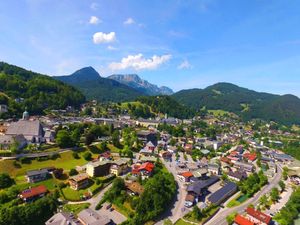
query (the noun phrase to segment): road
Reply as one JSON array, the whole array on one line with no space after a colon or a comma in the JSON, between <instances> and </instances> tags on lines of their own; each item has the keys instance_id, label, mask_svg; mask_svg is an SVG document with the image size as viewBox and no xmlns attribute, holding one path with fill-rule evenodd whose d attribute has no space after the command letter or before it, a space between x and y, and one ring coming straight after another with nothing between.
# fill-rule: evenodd
<instances>
[{"instance_id":1,"label":"road","mask_svg":"<svg viewBox=\"0 0 300 225\"><path fill-rule=\"evenodd\" d=\"M184 205L185 201L186 193L187 195L186 188L181 181L180 182L177 176L176 163L175 159L176 159L175 155L173 155L172 160L172 162L167 162L162 159L162 161L170 173L172 173L174 177L177 184L177 195L174 201L173 206L173 207L163 214L161 220L156 223L156 225L160 225L163 224L163 220L165 219L169 219L174 223L179 219L181 218L188 212Z\"/></svg>"},{"instance_id":2,"label":"road","mask_svg":"<svg viewBox=\"0 0 300 225\"><path fill-rule=\"evenodd\" d=\"M215 224L222 225L227 225L226 218L228 215L234 212L241 213L246 209L249 204L251 204L256 205L259 201L260 197L266 194L271 191L272 188L276 186L281 179L282 174L282 170L278 165L277 167L277 172L274 178L270 181L268 185L266 186L253 197L239 206L231 208L223 208L211 219L206 223L204 224L209 225L217 225Z\"/></svg>"}]
</instances>

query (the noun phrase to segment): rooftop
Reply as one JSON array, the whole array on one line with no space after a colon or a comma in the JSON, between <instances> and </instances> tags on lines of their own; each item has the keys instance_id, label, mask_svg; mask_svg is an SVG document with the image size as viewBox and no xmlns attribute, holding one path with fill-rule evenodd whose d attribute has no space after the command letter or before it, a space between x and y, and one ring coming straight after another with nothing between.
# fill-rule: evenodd
<instances>
[{"instance_id":1,"label":"rooftop","mask_svg":"<svg viewBox=\"0 0 300 225\"><path fill-rule=\"evenodd\" d=\"M20 193L21 198L25 198L25 199L37 196L42 194L47 193L48 190L47 189L44 185L42 185L28 189L25 190L21 192L21 195Z\"/></svg>"},{"instance_id":2,"label":"rooftop","mask_svg":"<svg viewBox=\"0 0 300 225\"><path fill-rule=\"evenodd\" d=\"M265 223L268 224L271 222L272 218L270 216L263 213L259 211L249 207L246 210L247 214L255 218L260 221Z\"/></svg>"}]
</instances>

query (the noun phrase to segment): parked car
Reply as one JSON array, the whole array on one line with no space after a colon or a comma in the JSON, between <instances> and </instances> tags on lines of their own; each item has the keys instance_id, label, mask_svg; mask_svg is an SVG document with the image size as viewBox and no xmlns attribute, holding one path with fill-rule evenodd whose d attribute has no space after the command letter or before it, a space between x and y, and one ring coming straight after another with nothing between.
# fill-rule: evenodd
<instances>
[{"instance_id":1,"label":"parked car","mask_svg":"<svg viewBox=\"0 0 300 225\"><path fill-rule=\"evenodd\" d=\"M106 207L107 210L111 208L112 206L112 204L108 204Z\"/></svg>"}]
</instances>

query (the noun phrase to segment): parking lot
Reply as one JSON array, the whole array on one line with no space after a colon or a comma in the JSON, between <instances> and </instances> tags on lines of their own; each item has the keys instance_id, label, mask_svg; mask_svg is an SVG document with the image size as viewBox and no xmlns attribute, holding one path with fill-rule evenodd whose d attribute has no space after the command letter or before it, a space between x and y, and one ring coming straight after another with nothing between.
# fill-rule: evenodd
<instances>
[{"instance_id":1,"label":"parking lot","mask_svg":"<svg viewBox=\"0 0 300 225\"><path fill-rule=\"evenodd\" d=\"M120 224L125 221L126 221L127 218L123 215L117 211L116 210L112 210L112 211L109 209L107 209L108 203L104 203L102 207L98 212L101 216L107 216L108 218L113 220L115 224Z\"/></svg>"}]
</instances>

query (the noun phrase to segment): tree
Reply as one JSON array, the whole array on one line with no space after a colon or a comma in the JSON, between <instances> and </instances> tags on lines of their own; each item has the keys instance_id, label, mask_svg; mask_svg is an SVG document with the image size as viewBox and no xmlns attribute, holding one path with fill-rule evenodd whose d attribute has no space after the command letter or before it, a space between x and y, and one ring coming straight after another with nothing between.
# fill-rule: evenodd
<instances>
[{"instance_id":1,"label":"tree","mask_svg":"<svg viewBox=\"0 0 300 225\"><path fill-rule=\"evenodd\" d=\"M118 130L114 130L112 136L112 142L115 147L120 147L119 135L119 131Z\"/></svg>"},{"instance_id":2,"label":"tree","mask_svg":"<svg viewBox=\"0 0 300 225\"><path fill-rule=\"evenodd\" d=\"M271 201L274 202L278 201L280 197L279 196L279 192L278 188L272 188L271 192L270 193Z\"/></svg>"},{"instance_id":3,"label":"tree","mask_svg":"<svg viewBox=\"0 0 300 225\"><path fill-rule=\"evenodd\" d=\"M286 186L284 182L281 180L279 182L280 189L281 187L281 192L283 192L284 191Z\"/></svg>"},{"instance_id":4,"label":"tree","mask_svg":"<svg viewBox=\"0 0 300 225\"><path fill-rule=\"evenodd\" d=\"M15 183L14 179L12 179L7 173L3 173L1 174L0 175L0 189L6 188L11 186Z\"/></svg>"},{"instance_id":5,"label":"tree","mask_svg":"<svg viewBox=\"0 0 300 225\"><path fill-rule=\"evenodd\" d=\"M94 133L93 135L91 132L87 132L85 136L85 143L88 147L91 143L92 145L92 143L95 139Z\"/></svg>"},{"instance_id":6,"label":"tree","mask_svg":"<svg viewBox=\"0 0 300 225\"><path fill-rule=\"evenodd\" d=\"M92 154L89 152L85 152L83 156L83 157L86 161L90 161L92 158Z\"/></svg>"},{"instance_id":7,"label":"tree","mask_svg":"<svg viewBox=\"0 0 300 225\"><path fill-rule=\"evenodd\" d=\"M193 208L192 215L194 219L199 221L201 219L202 215L201 211L196 204Z\"/></svg>"},{"instance_id":8,"label":"tree","mask_svg":"<svg viewBox=\"0 0 300 225\"><path fill-rule=\"evenodd\" d=\"M56 144L57 143L59 147L63 148L74 147L75 145L74 141L71 137L69 133L65 130L59 130L57 134L56 140Z\"/></svg>"},{"instance_id":9,"label":"tree","mask_svg":"<svg viewBox=\"0 0 300 225\"><path fill-rule=\"evenodd\" d=\"M260 205L262 206L266 206L268 202L268 199L266 195L263 195L259 200Z\"/></svg>"},{"instance_id":10,"label":"tree","mask_svg":"<svg viewBox=\"0 0 300 225\"><path fill-rule=\"evenodd\" d=\"M74 159L79 159L80 158L78 153L77 152L73 152L72 155Z\"/></svg>"},{"instance_id":11,"label":"tree","mask_svg":"<svg viewBox=\"0 0 300 225\"><path fill-rule=\"evenodd\" d=\"M284 180L287 180L288 176L288 168L287 167L283 167L283 171L282 175Z\"/></svg>"},{"instance_id":12,"label":"tree","mask_svg":"<svg viewBox=\"0 0 300 225\"><path fill-rule=\"evenodd\" d=\"M226 220L229 225L233 224L235 218L237 214L238 213L234 212L232 213L226 217Z\"/></svg>"},{"instance_id":13,"label":"tree","mask_svg":"<svg viewBox=\"0 0 300 225\"><path fill-rule=\"evenodd\" d=\"M69 172L69 176L73 176L78 174L77 170L72 168Z\"/></svg>"}]
</instances>

